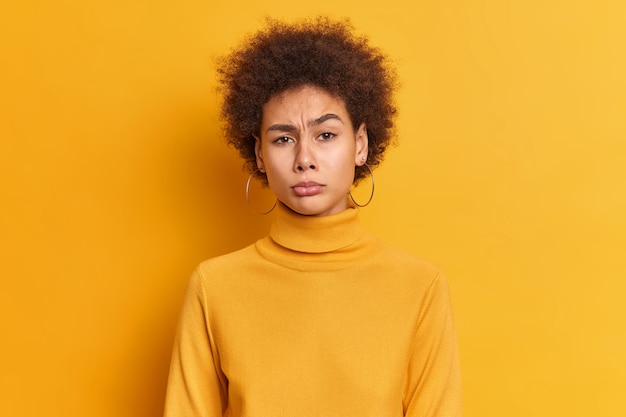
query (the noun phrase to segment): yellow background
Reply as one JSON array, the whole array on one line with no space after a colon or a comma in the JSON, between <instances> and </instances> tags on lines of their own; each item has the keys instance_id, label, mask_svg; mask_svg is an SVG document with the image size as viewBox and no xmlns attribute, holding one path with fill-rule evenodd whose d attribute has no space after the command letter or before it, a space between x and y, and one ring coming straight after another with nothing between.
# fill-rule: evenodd
<instances>
[{"instance_id":1,"label":"yellow background","mask_svg":"<svg viewBox=\"0 0 626 417\"><path fill-rule=\"evenodd\" d=\"M1 316L0 416L160 416L174 328L187 277L198 261L245 246L264 234L270 220L250 213L242 196L246 176L236 155L221 142L216 106L213 59L260 25L263 15L289 18L320 13L346 17L395 59L403 86L398 98L400 146L392 149L377 175L375 202L362 212L365 225L381 238L438 263L449 275L457 319L463 368L466 417L625 416L626 379L626 122L626 3L621 0L565 0L319 1L300 4L291 1L23 0L0 5L0 168Z\"/></svg>"}]
</instances>

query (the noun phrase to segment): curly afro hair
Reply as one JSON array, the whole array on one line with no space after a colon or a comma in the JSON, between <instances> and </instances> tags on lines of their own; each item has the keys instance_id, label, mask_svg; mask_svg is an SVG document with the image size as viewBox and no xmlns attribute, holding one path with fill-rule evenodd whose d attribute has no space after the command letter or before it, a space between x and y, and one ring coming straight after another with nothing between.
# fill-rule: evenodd
<instances>
[{"instance_id":1,"label":"curly afro hair","mask_svg":"<svg viewBox=\"0 0 626 417\"><path fill-rule=\"evenodd\" d=\"M272 96L303 85L316 86L341 99L345 104L355 130L362 124L366 124L369 141L368 165L373 168L381 163L385 151L395 136L394 121L397 111L393 97L397 84L396 74L384 53L371 45L365 37L355 35L349 20L337 21L322 17L318 17L294 23L287 23L267 18L265 27L249 37L237 48L218 62L217 74L223 101L221 111L224 133L229 143L237 149L246 162L246 168L251 172L256 172L255 137L259 135L263 107ZM362 166L355 169L355 184L369 174L367 167ZM257 171L258 177L267 183L266 175Z\"/></svg>"}]
</instances>

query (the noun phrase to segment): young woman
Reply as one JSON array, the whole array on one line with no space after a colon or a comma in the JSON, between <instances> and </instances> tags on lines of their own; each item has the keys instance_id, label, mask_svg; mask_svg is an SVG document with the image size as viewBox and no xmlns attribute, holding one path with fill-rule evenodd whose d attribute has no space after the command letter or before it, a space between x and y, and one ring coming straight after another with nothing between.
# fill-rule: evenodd
<instances>
[{"instance_id":1,"label":"young woman","mask_svg":"<svg viewBox=\"0 0 626 417\"><path fill-rule=\"evenodd\" d=\"M164 416L299 417L400 417L452 417L461 416L461 391L457 344L446 280L437 269L421 259L388 246L366 232L359 223L359 210L350 193L351 185L370 176L372 169L379 164L393 135L395 75L384 55L364 38L354 35L349 24L320 18L293 24L271 21L221 62L219 73L224 100L222 110L226 136L247 162L252 176L267 183L277 198L275 220L268 236L245 249L201 263L190 280L174 347Z\"/></svg>"}]
</instances>

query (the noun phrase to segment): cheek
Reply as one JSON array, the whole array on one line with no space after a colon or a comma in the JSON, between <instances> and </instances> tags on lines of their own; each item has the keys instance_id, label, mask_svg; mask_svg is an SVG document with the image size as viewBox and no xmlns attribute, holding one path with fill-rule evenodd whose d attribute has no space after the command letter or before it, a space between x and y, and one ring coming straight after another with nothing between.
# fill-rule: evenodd
<instances>
[{"instance_id":1,"label":"cheek","mask_svg":"<svg viewBox=\"0 0 626 417\"><path fill-rule=\"evenodd\" d=\"M337 155L332 161L332 166L331 170L339 181L344 185L348 186L352 184L354 177L355 170L354 157L353 155L347 155L343 152L341 155Z\"/></svg>"},{"instance_id":2,"label":"cheek","mask_svg":"<svg viewBox=\"0 0 626 417\"><path fill-rule=\"evenodd\" d=\"M337 170L341 170L343 172L349 172L354 170L355 160L355 148L351 147L350 147L335 151L329 158L332 159L332 163Z\"/></svg>"},{"instance_id":3,"label":"cheek","mask_svg":"<svg viewBox=\"0 0 626 417\"><path fill-rule=\"evenodd\" d=\"M273 173L278 173L282 172L285 168L286 164L285 158L276 157L276 155L272 154L270 156L265 158L265 163L266 171Z\"/></svg>"},{"instance_id":4,"label":"cheek","mask_svg":"<svg viewBox=\"0 0 626 417\"><path fill-rule=\"evenodd\" d=\"M284 155L279 155L275 152L271 152L265 155L264 161L265 165L265 170L270 187L273 188L283 185L287 181L286 178L291 167L288 157Z\"/></svg>"},{"instance_id":5,"label":"cheek","mask_svg":"<svg viewBox=\"0 0 626 417\"><path fill-rule=\"evenodd\" d=\"M275 150L270 147L266 146L262 146L261 151L262 149L263 160L265 167L266 171L275 171L276 161L281 158L277 158Z\"/></svg>"}]
</instances>

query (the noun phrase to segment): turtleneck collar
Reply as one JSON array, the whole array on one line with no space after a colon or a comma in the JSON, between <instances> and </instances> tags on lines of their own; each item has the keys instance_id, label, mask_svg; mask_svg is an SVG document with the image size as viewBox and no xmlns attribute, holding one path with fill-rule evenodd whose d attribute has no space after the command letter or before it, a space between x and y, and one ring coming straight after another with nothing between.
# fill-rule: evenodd
<instances>
[{"instance_id":1,"label":"turtleneck collar","mask_svg":"<svg viewBox=\"0 0 626 417\"><path fill-rule=\"evenodd\" d=\"M380 242L362 228L359 221L357 208L351 207L337 214L319 217L305 216L296 213L279 203L276 217L268 236L257 241L255 246L260 256L274 264L302 272L327 271L334 271L362 264L374 258L380 247Z\"/></svg>"},{"instance_id":2,"label":"turtleneck collar","mask_svg":"<svg viewBox=\"0 0 626 417\"><path fill-rule=\"evenodd\" d=\"M335 251L348 247L360 239L365 234L358 219L358 208L351 207L337 214L326 216L305 216L294 212L284 205L279 203L277 207L277 216L270 230L270 238L282 247L295 251L307 253L323 253Z\"/></svg>"}]
</instances>

